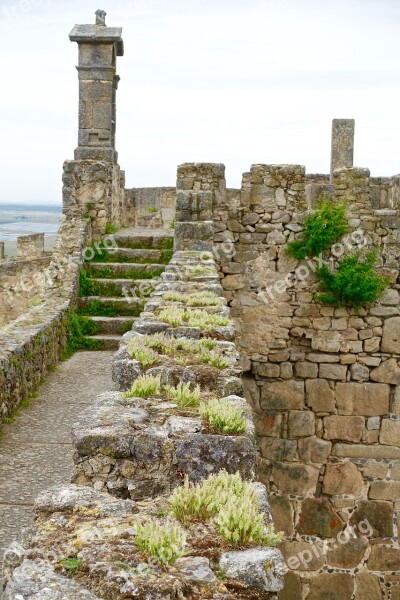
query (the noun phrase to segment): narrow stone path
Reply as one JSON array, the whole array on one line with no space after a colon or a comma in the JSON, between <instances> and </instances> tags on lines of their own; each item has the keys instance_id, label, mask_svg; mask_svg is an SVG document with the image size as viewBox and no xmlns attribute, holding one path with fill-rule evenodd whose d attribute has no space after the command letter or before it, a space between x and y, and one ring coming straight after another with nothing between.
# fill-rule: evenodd
<instances>
[{"instance_id":1,"label":"narrow stone path","mask_svg":"<svg viewBox=\"0 0 400 600\"><path fill-rule=\"evenodd\" d=\"M51 486L70 481L73 464L72 460L71 427L81 412L98 394L115 388L111 378L112 352L79 352L69 360L61 364L40 388L38 398L32 400L30 407L19 414L14 423L4 426L0 449L0 563L6 546L14 539L18 538L20 531L31 524L33 519L32 504L39 493Z\"/></svg>"}]
</instances>

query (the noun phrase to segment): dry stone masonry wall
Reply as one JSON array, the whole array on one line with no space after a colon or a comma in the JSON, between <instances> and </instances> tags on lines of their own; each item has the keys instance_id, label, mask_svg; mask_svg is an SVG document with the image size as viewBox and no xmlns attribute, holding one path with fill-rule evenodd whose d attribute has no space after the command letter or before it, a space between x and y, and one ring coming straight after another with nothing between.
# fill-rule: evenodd
<instances>
[{"instance_id":1,"label":"dry stone masonry wall","mask_svg":"<svg viewBox=\"0 0 400 600\"><path fill-rule=\"evenodd\" d=\"M303 167L283 165L254 165L244 177L241 193L235 201L214 207L215 228L214 243L216 255L220 258L221 280L236 324L237 342L245 369L247 397L253 407L256 428L260 444L259 478L269 487L272 513L278 529L284 530L286 535L282 550L290 568L281 598L323 598L335 588L335 598L393 598L400 593L400 555L396 542L398 535L400 443L400 318L399 295L400 222L398 208L393 200L386 208L375 208L368 169L343 168L333 171L331 202L346 200L350 232L347 241L354 248L360 243L379 248L379 269L391 280L391 286L376 305L360 310L322 305L314 300L313 294L318 288L313 261L299 262L286 254L286 243L301 236L309 199L316 196L306 192L307 181ZM340 543L346 535L351 536L346 543Z\"/></svg>"}]
</instances>

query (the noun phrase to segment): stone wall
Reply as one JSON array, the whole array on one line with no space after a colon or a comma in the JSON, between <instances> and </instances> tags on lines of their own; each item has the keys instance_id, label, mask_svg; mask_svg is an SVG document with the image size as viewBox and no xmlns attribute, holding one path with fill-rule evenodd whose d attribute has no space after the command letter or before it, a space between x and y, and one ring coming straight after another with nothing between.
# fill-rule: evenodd
<instances>
[{"instance_id":1,"label":"stone wall","mask_svg":"<svg viewBox=\"0 0 400 600\"><path fill-rule=\"evenodd\" d=\"M398 210L374 208L374 194L367 169L340 169L333 173L332 201L345 199L348 204L348 217L351 233L347 241L353 247L363 240L380 249L379 267L392 280L392 285L377 304L367 310L325 306L314 301L313 293L317 288L314 262L299 263L285 253L286 242L301 235L303 219L309 207L305 172L302 166L252 165L251 172L244 175L240 199L213 207L216 230L214 237L215 252L220 261L221 279L237 330L237 342L246 370L246 392L253 409L260 446L259 478L269 487L271 508L275 524L287 534L282 550L290 568L281 600L303 598L376 599L400 597L400 556L397 544L400 450L400 372L399 243L400 222Z\"/></svg>"},{"instance_id":2,"label":"stone wall","mask_svg":"<svg viewBox=\"0 0 400 600\"><path fill-rule=\"evenodd\" d=\"M125 214L125 174L116 163L91 160L78 160L64 162L63 183L63 213L69 218L86 218L90 221L89 238L97 239L106 233L106 224L111 224L118 228L124 224Z\"/></svg>"},{"instance_id":3,"label":"stone wall","mask_svg":"<svg viewBox=\"0 0 400 600\"><path fill-rule=\"evenodd\" d=\"M176 187L164 187L162 188L134 188L125 190L126 198L126 208L124 224L135 227L161 227L168 228L173 222L175 218L176 196Z\"/></svg>"}]
</instances>

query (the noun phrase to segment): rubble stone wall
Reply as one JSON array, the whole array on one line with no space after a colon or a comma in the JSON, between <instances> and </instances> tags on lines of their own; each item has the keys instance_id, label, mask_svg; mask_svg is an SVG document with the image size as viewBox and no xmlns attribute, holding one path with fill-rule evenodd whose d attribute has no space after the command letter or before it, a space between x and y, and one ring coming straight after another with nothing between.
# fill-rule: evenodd
<instances>
[{"instance_id":1,"label":"rubble stone wall","mask_svg":"<svg viewBox=\"0 0 400 600\"><path fill-rule=\"evenodd\" d=\"M126 205L125 224L130 226L155 228L160 227L169 228L175 219L176 195L176 187L164 187L162 188L133 188L125 190L126 198Z\"/></svg>"},{"instance_id":2,"label":"rubble stone wall","mask_svg":"<svg viewBox=\"0 0 400 600\"><path fill-rule=\"evenodd\" d=\"M351 232L346 241L354 247L363 242L379 249L379 267L393 282L378 303L366 309L326 306L316 302L313 295L318 288L313 261L298 262L286 253L286 243L301 235L304 216L311 207L304 167L294 165L253 165L250 172L244 174L241 194L214 206L214 249L220 264L222 285L236 325L236 342L242 354L247 397L252 406L260 447L259 479L269 487L271 509L277 528L285 531L286 537L282 550L290 569L280 599L349 598L380 600L400 597L400 552L397 545L400 483L400 316L399 296L400 221L396 203L397 178L387 181L391 199L385 208L376 208L374 190L367 169L348 168L335 171L331 191L332 202L345 199L348 206L348 221Z\"/></svg>"}]
</instances>

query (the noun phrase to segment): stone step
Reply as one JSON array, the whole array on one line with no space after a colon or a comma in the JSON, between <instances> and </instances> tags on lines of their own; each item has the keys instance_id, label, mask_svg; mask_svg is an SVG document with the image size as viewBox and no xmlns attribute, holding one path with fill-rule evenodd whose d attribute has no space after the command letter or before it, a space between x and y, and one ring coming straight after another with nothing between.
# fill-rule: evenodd
<instances>
[{"instance_id":1,"label":"stone step","mask_svg":"<svg viewBox=\"0 0 400 600\"><path fill-rule=\"evenodd\" d=\"M79 310L80 314L88 316L107 316L111 317L120 316L126 316L137 317L143 309L144 303L144 299L133 296L118 298L95 296L91 296L89 297L81 297L79 300Z\"/></svg>"},{"instance_id":2,"label":"stone step","mask_svg":"<svg viewBox=\"0 0 400 600\"><path fill-rule=\"evenodd\" d=\"M98 350L105 351L115 351L119 349L119 345L121 340L121 336L115 335L98 335L94 336L87 336L87 339L94 340L92 341L100 342Z\"/></svg>"},{"instance_id":3,"label":"stone step","mask_svg":"<svg viewBox=\"0 0 400 600\"><path fill-rule=\"evenodd\" d=\"M97 327L98 335L115 336L121 336L132 328L133 325L137 318L138 317L105 317L93 316L88 319L95 323Z\"/></svg>"},{"instance_id":4,"label":"stone step","mask_svg":"<svg viewBox=\"0 0 400 600\"><path fill-rule=\"evenodd\" d=\"M122 247L112 248L105 250L104 254L111 262L148 263L146 264L157 263L164 263L165 253L167 251L155 249L134 249Z\"/></svg>"},{"instance_id":5,"label":"stone step","mask_svg":"<svg viewBox=\"0 0 400 600\"><path fill-rule=\"evenodd\" d=\"M101 278L105 278L110 279L114 277L119 279L118 275L134 280L143 278L144 274L148 275L149 279L152 276L157 277L164 272L166 265L160 264L123 263L118 262L106 263L99 263L95 262L87 264L88 274L94 271L101 274Z\"/></svg>"},{"instance_id":6,"label":"stone step","mask_svg":"<svg viewBox=\"0 0 400 600\"><path fill-rule=\"evenodd\" d=\"M159 230L150 232L144 228L139 232L135 232L135 230L119 232L113 236L113 238L119 247L134 249L157 249L168 250L173 248L173 234L172 230Z\"/></svg>"},{"instance_id":7,"label":"stone step","mask_svg":"<svg viewBox=\"0 0 400 600\"><path fill-rule=\"evenodd\" d=\"M114 279L92 278L90 281L98 285L96 294L98 293L105 297L107 296L124 297L127 295L131 296L135 295L146 299L160 281L156 279L145 279L137 280L129 278Z\"/></svg>"}]
</instances>

